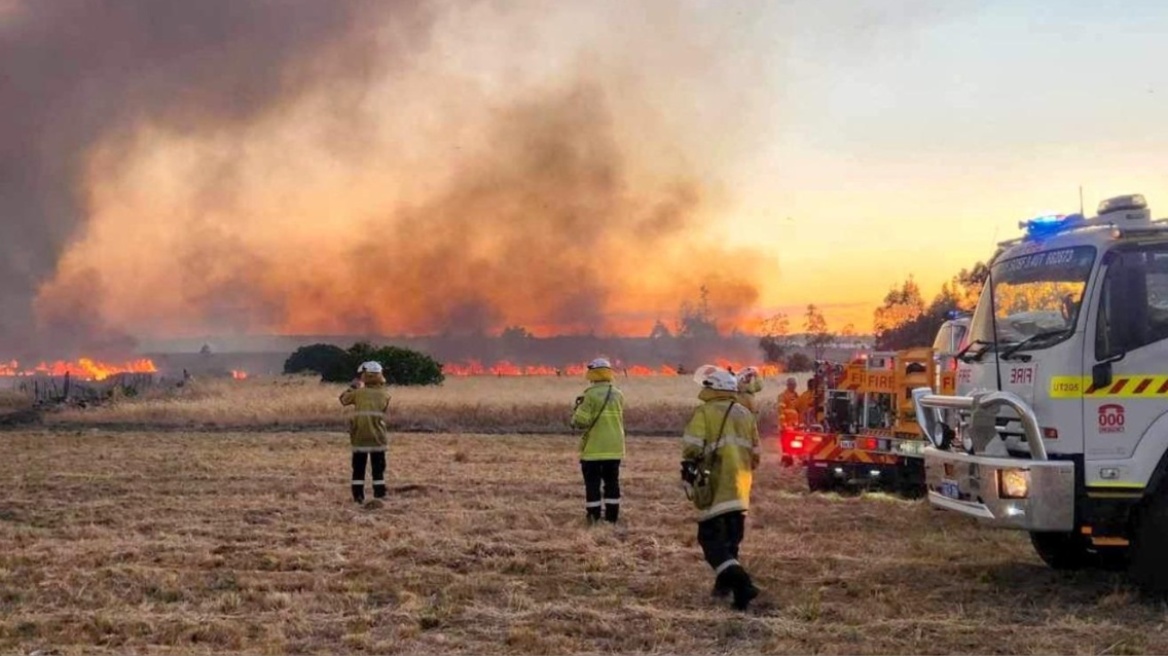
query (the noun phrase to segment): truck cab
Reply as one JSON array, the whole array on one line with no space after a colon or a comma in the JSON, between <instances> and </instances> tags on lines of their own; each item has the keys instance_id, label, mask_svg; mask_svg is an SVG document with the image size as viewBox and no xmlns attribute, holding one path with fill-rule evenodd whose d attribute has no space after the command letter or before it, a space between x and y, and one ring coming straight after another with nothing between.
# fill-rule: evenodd
<instances>
[{"instance_id":1,"label":"truck cab","mask_svg":"<svg viewBox=\"0 0 1168 656\"><path fill-rule=\"evenodd\" d=\"M1159 555L1168 548L1168 253L1168 220L1153 221L1144 197L1131 194L1103 201L1094 217L1075 215L1042 217L1020 224L1026 235L1000 245L956 363L956 390L950 396L922 388L913 391L918 419L931 445L925 449L926 484L932 505L979 519L987 525L1028 531L1039 557L1057 569L1095 565L1128 567L1135 582L1149 592L1168 593L1168 561Z\"/></svg>"}]
</instances>

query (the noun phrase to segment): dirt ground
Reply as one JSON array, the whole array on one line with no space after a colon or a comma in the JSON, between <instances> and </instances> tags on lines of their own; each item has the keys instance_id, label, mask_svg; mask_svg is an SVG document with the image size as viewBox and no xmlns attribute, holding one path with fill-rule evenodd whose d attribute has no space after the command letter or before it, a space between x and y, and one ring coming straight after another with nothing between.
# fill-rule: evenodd
<instances>
[{"instance_id":1,"label":"dirt ground","mask_svg":"<svg viewBox=\"0 0 1168 656\"><path fill-rule=\"evenodd\" d=\"M745 615L709 598L711 575L699 554L687 505L677 486L677 440L632 437L624 473L624 526L589 530L583 523L582 492L572 437L415 435L396 438L390 456L391 499L382 507L358 507L348 500L348 453L342 433L202 434L42 430L0 433L0 546L0 652L217 653L569 653L592 652L691 653L1168 653L1165 607L1141 601L1117 575L1093 572L1062 575L1040 565L1022 534L981 530L918 502L875 496L808 495L798 472L778 468L777 454L768 453L757 482L743 558L765 593Z\"/></svg>"}]
</instances>

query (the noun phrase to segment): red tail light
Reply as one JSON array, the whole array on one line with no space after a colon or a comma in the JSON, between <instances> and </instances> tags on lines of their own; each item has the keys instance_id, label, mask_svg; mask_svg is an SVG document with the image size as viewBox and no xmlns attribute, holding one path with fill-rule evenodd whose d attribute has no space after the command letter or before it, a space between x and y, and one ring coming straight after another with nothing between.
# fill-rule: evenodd
<instances>
[{"instance_id":1,"label":"red tail light","mask_svg":"<svg viewBox=\"0 0 1168 656\"><path fill-rule=\"evenodd\" d=\"M1058 432L1056 428L1050 427L1042 427L1042 434L1044 439L1058 439Z\"/></svg>"}]
</instances>

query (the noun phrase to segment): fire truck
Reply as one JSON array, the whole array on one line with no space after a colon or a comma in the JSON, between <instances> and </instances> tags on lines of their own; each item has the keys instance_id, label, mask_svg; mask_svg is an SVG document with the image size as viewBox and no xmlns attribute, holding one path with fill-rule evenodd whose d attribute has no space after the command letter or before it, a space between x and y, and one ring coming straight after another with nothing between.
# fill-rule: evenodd
<instances>
[{"instance_id":1,"label":"fire truck","mask_svg":"<svg viewBox=\"0 0 1168 656\"><path fill-rule=\"evenodd\" d=\"M1153 220L1143 195L1128 195L1102 201L1093 217L1080 214L1043 216L1020 224L1025 235L1000 245L969 328L968 343L959 357L955 394L938 394L924 388L912 391L919 422L930 443L924 454L928 499L933 506L980 520L989 526L1027 531L1038 556L1056 570L1089 567L1124 568L1145 592L1168 594L1168 430L1168 219Z\"/></svg>"},{"instance_id":2,"label":"fire truck","mask_svg":"<svg viewBox=\"0 0 1168 656\"><path fill-rule=\"evenodd\" d=\"M921 459L924 444L911 397L911 390L922 385L942 391L952 390L955 376L954 356L960 348L969 322L968 317L954 317L942 324L933 346L890 352L876 352L855 359L846 366L824 362L817 363L815 379L816 401L802 425L785 430L783 444L793 461L797 458L805 464L809 488L814 492L859 484L893 489L908 496L923 495L924 471Z\"/></svg>"}]
</instances>

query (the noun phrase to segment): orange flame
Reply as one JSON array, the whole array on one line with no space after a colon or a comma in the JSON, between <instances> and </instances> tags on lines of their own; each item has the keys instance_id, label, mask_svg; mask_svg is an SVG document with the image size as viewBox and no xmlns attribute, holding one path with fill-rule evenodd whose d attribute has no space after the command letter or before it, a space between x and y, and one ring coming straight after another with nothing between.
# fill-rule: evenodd
<instances>
[{"instance_id":1,"label":"orange flame","mask_svg":"<svg viewBox=\"0 0 1168 656\"><path fill-rule=\"evenodd\" d=\"M231 373L233 380L244 380L248 379L249 375L246 371L238 370L232 370Z\"/></svg>"},{"instance_id":2,"label":"orange flame","mask_svg":"<svg viewBox=\"0 0 1168 656\"><path fill-rule=\"evenodd\" d=\"M455 377L478 376L563 376L576 377L583 376L586 370L584 365L576 364L558 367L549 365L518 365L505 361L500 361L488 366L477 360L468 360L460 363L448 363L443 365L443 371L446 375ZM653 366L637 364L627 365L618 362L614 364L614 368L619 375L642 377L651 376L678 376L678 369L667 365ZM781 367L774 365L754 365L763 377L774 376L782 373ZM750 365L741 364L719 359L714 362L718 366L738 372Z\"/></svg>"},{"instance_id":3,"label":"orange flame","mask_svg":"<svg viewBox=\"0 0 1168 656\"><path fill-rule=\"evenodd\" d=\"M155 373L159 370L150 359L139 359L119 364L99 362L89 358L80 358L75 362L56 361L50 362L41 362L37 366L29 368L23 367L15 360L6 363L0 363L0 376L33 376L37 375L58 376L69 375L78 379L100 381L117 374L126 373Z\"/></svg>"}]
</instances>

